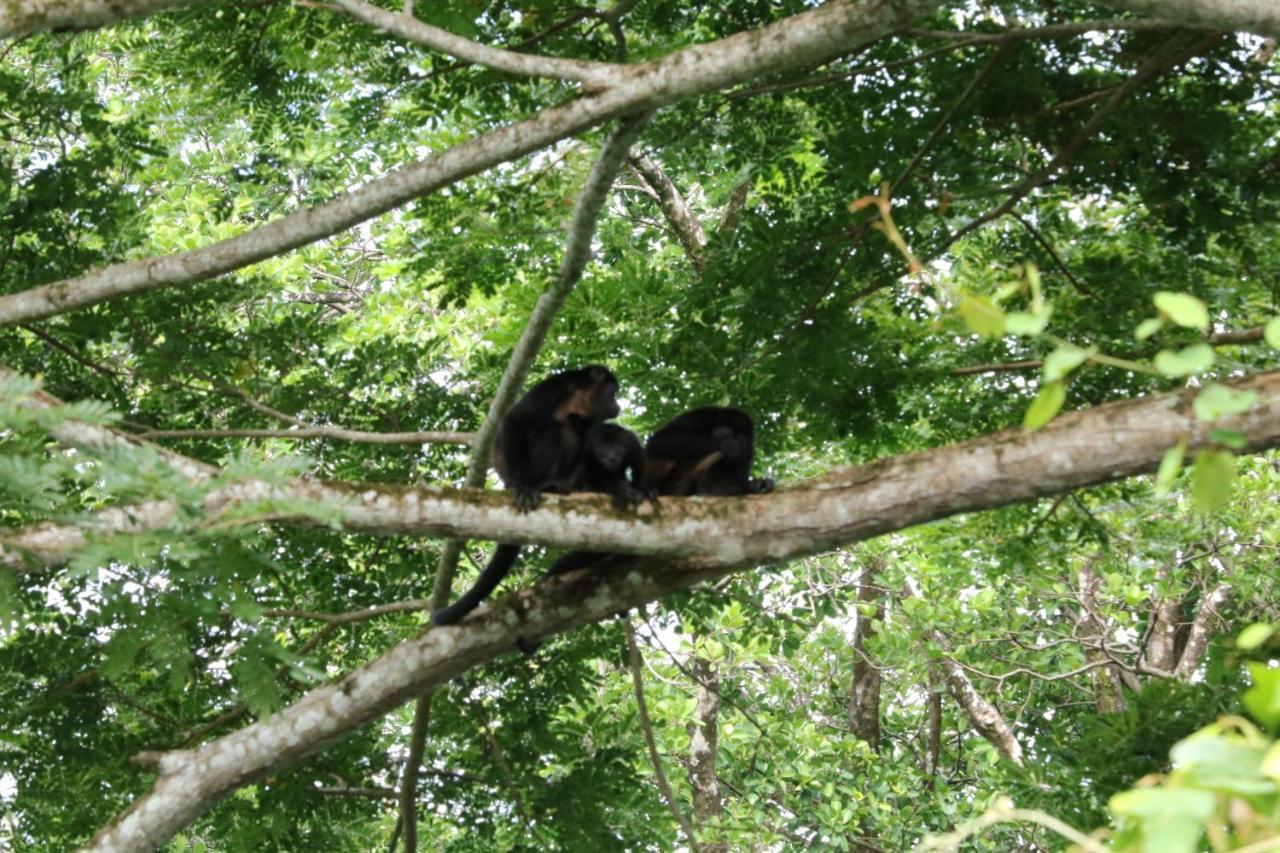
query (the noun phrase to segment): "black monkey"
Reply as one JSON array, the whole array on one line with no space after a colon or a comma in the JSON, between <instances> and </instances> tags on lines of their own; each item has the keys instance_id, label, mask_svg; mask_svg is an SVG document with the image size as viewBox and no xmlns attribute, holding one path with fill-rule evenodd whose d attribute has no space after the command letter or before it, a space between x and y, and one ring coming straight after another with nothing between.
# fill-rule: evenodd
<instances>
[{"instance_id":1,"label":"black monkey","mask_svg":"<svg viewBox=\"0 0 1280 853\"><path fill-rule=\"evenodd\" d=\"M592 426L587 432L582 491L613 494L615 506L621 510L632 509L644 500L653 500L654 493L644 491L639 487L644 477L646 460L644 450L636 436L628 430L616 424L600 423ZM558 558L548 570L547 575L551 576L591 565L609 555L605 552L583 551L571 551Z\"/></svg>"},{"instance_id":2,"label":"black monkey","mask_svg":"<svg viewBox=\"0 0 1280 853\"><path fill-rule=\"evenodd\" d=\"M660 495L682 496L697 495L729 496L770 492L774 485L772 480L750 478L750 471L754 457L754 424L749 415L739 409L730 407L703 407L686 412L671 420L651 436L645 447L644 495L650 499ZM617 556L606 552L574 551L561 556L548 570L549 576L600 564Z\"/></svg>"},{"instance_id":3,"label":"black monkey","mask_svg":"<svg viewBox=\"0 0 1280 853\"><path fill-rule=\"evenodd\" d=\"M504 417L494 444L494 465L504 483L514 491L514 505L521 511L529 511L539 505L542 492L565 493L595 489L611 493L619 506L632 507L641 500L637 484L642 476L641 454L637 438L621 427L603 422L619 414L616 376L604 366L593 365L552 375L531 388ZM454 624L482 602L509 573L520 551L519 544L499 543L492 558L471 589L451 605L436 611L431 618L436 625ZM629 482L624 473L631 465L634 479Z\"/></svg>"},{"instance_id":4,"label":"black monkey","mask_svg":"<svg viewBox=\"0 0 1280 853\"><path fill-rule=\"evenodd\" d=\"M688 411L671 420L651 436L646 444L646 465L645 488L658 494L675 496L704 495L726 496L765 493L773 490L774 484L771 479L751 478L750 473L754 458L754 425L751 417L741 410L733 407L703 407Z\"/></svg>"}]
</instances>

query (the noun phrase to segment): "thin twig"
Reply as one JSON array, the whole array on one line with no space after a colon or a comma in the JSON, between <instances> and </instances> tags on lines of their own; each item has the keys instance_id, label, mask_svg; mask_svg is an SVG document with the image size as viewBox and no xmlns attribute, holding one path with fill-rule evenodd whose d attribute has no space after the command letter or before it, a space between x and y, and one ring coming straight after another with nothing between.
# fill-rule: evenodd
<instances>
[{"instance_id":1,"label":"thin twig","mask_svg":"<svg viewBox=\"0 0 1280 853\"><path fill-rule=\"evenodd\" d=\"M610 63L540 56L494 48L470 40L407 15L389 11L359 0L334 0L334 5L354 18L407 40L419 43L458 59L513 74L576 81L602 87L618 82L623 71L622 67Z\"/></svg>"},{"instance_id":2,"label":"thin twig","mask_svg":"<svg viewBox=\"0 0 1280 853\"><path fill-rule=\"evenodd\" d=\"M641 655L635 638L634 624L628 619L624 624L624 631L628 648L628 659L636 698L638 715L643 734L649 753L657 785L674 818L684 833L690 845L695 851L699 849L693 829L687 818L678 804L662 767L644 695Z\"/></svg>"},{"instance_id":3,"label":"thin twig","mask_svg":"<svg viewBox=\"0 0 1280 853\"><path fill-rule=\"evenodd\" d=\"M384 433L372 431L355 430L338 427L311 426L294 429L204 429L150 430L137 434L138 438L151 440L164 439L219 438L263 438L297 440L322 438L370 444L446 444L471 445L474 433L455 431L436 431Z\"/></svg>"}]
</instances>

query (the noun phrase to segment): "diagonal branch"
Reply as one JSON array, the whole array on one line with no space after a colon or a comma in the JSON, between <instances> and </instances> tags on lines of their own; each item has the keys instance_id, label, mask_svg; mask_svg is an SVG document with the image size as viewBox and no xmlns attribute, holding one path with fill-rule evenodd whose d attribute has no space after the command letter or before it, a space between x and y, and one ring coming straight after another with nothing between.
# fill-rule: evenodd
<instances>
[{"instance_id":1,"label":"diagonal branch","mask_svg":"<svg viewBox=\"0 0 1280 853\"><path fill-rule=\"evenodd\" d=\"M582 275L591 256L591 244L598 219L620 165L648 119L648 114L625 119L605 141L575 205L568 231L564 255L556 276L537 302L510 359L484 419L472 442L474 449L464 484L475 489L484 485L493 443L502 417L514 402L561 306ZM417 701L408 755L400 785L401 826L404 831L404 853L417 853L416 821L417 780L427 732L432 698L429 692ZM431 596L432 608L443 607L449 600L463 540L452 539L442 548Z\"/></svg>"},{"instance_id":2,"label":"diagonal branch","mask_svg":"<svg viewBox=\"0 0 1280 853\"><path fill-rule=\"evenodd\" d=\"M520 638L560 633L748 566L816 552L941 517L1033 499L1154 469L1167 447L1185 436L1194 447L1209 442L1209 427L1190 414L1190 390L1114 403L1065 415L1033 434L1010 430L951 447L833 472L801 488L746 498L665 500L661 517L636 518L606 511L607 499L570 498L521 516L503 495L481 507L429 490L407 490L396 514L404 532L457 531L511 542L530 537L561 546L693 556L682 560L638 561L606 574L568 573L486 606L458 625L427 630L334 682L312 690L275 715L192 750L175 751L160 757L156 785L93 839L86 849L119 851L153 849L243 785L292 764L413 697L498 656L516 651ZM1259 403L1248 413L1224 419L1214 426L1239 431L1251 449L1280 446L1280 371L1241 383L1259 393ZM365 522L396 509L394 496L369 489L360 499ZM594 501L595 513L580 513Z\"/></svg>"},{"instance_id":3,"label":"diagonal branch","mask_svg":"<svg viewBox=\"0 0 1280 853\"><path fill-rule=\"evenodd\" d=\"M629 163L655 193L664 216L674 229L687 257L700 274L705 263L704 252L708 239L702 226L673 182L663 169L647 155L637 153L629 157Z\"/></svg>"},{"instance_id":4,"label":"diagonal branch","mask_svg":"<svg viewBox=\"0 0 1280 853\"><path fill-rule=\"evenodd\" d=\"M693 828L678 802L662 767L660 755L657 748L651 720L649 716L644 693L642 660L635 636L635 630L632 622L629 618L623 626L628 650L628 666L633 682L639 721L654 772L655 779L664 800L691 847L696 851L700 850Z\"/></svg>"},{"instance_id":5,"label":"diagonal branch","mask_svg":"<svg viewBox=\"0 0 1280 853\"><path fill-rule=\"evenodd\" d=\"M361 0L332 0L333 4L354 18L404 39L418 43L459 59L513 74L560 79L592 84L601 87L615 84L626 70L622 67L611 63L540 56L489 47L420 21L407 13L399 14L385 10Z\"/></svg>"},{"instance_id":6,"label":"diagonal branch","mask_svg":"<svg viewBox=\"0 0 1280 853\"><path fill-rule=\"evenodd\" d=\"M127 295L210 279L330 236L484 170L525 155L611 119L654 109L755 77L832 59L941 5L944 0L900 0L891 4L839 0L757 29L682 50L651 62L635 65L617 85L544 110L530 118L481 135L384 176L316 207L300 210L226 240L183 253L130 261L0 297L0 326L28 322Z\"/></svg>"}]
</instances>

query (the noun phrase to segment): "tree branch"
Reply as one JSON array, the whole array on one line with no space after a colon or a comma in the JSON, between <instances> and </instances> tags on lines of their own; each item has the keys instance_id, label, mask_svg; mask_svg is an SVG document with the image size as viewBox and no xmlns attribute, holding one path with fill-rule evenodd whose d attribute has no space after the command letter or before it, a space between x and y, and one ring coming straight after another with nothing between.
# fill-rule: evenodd
<instances>
[{"instance_id":1,"label":"tree branch","mask_svg":"<svg viewBox=\"0 0 1280 853\"><path fill-rule=\"evenodd\" d=\"M135 17L146 16L178 7L205 4L211 0L113 0L109 3L98 0L7 0L0 4L0 39L19 37L35 32L91 29Z\"/></svg>"},{"instance_id":2,"label":"tree branch","mask_svg":"<svg viewBox=\"0 0 1280 853\"><path fill-rule=\"evenodd\" d=\"M461 491L426 489L345 491L355 502L345 510L347 523L401 532L462 534L505 541L537 540L565 548L692 555L690 559L638 561L607 573L572 572L489 604L455 626L430 629L332 683L314 689L273 716L195 749L168 753L160 759L157 784L89 842L89 850L153 849L242 785L291 764L415 696L500 655L516 651L520 638L560 633L747 566L812 553L937 518L1031 499L1154 469L1166 449L1184 436L1193 448L1207 444L1210 427L1192 416L1190 390L1124 401L1063 415L1035 433L1010 430L947 448L885 460L858 468L840 469L798 488L765 496L664 500L662 517L612 514L607 497L550 498L547 506L524 515L515 512L506 495L475 495L475 501L460 500ZM1250 449L1280 446L1280 371L1241 382L1259 393L1259 402L1250 412L1221 420L1212 426L1240 431Z\"/></svg>"},{"instance_id":3,"label":"tree branch","mask_svg":"<svg viewBox=\"0 0 1280 853\"><path fill-rule=\"evenodd\" d=\"M1101 0L1104 4L1131 12L1189 24L1208 25L1223 29L1241 30L1274 37L1280 37L1280 5L1272 0Z\"/></svg>"},{"instance_id":4,"label":"tree branch","mask_svg":"<svg viewBox=\"0 0 1280 853\"><path fill-rule=\"evenodd\" d=\"M150 430L136 434L138 438L150 440L188 438L277 438L295 440L322 438L369 444L424 444L428 443L470 445L475 437L473 433L454 431L436 431L387 433L323 426L312 426L296 429L208 429Z\"/></svg>"},{"instance_id":5,"label":"tree branch","mask_svg":"<svg viewBox=\"0 0 1280 853\"><path fill-rule=\"evenodd\" d=\"M643 671L640 653L636 642L634 626L631 620L626 619L624 629L628 651L628 664L633 682L640 725L649 754L656 782L664 800L691 847L696 851L700 850L692 827L676 799L662 766L644 696L643 679Z\"/></svg>"},{"instance_id":6,"label":"tree branch","mask_svg":"<svg viewBox=\"0 0 1280 853\"><path fill-rule=\"evenodd\" d=\"M629 163L656 194L663 214L676 233L688 259L700 275L705 262L704 252L708 239L702 226L673 182L661 167L645 154L634 154L627 159Z\"/></svg>"},{"instance_id":7,"label":"tree branch","mask_svg":"<svg viewBox=\"0 0 1280 853\"><path fill-rule=\"evenodd\" d=\"M188 252L131 261L0 297L0 326L28 322L127 295L206 280L327 237L489 168L533 152L613 118L643 112L749 79L831 59L893 30L942 4L942 0L900 0L891 4L868 4L854 0L835 1L761 28L679 51L652 62L635 65L618 85L546 109L531 118L486 133L413 164L407 165L323 204L295 212L231 238Z\"/></svg>"},{"instance_id":8,"label":"tree branch","mask_svg":"<svg viewBox=\"0 0 1280 853\"><path fill-rule=\"evenodd\" d=\"M409 41L415 42L462 60L513 74L576 81L602 87L617 83L625 71L625 67L609 63L539 56L489 47L420 21L408 13L398 14L359 0L330 0L333 4L354 18Z\"/></svg>"},{"instance_id":9,"label":"tree branch","mask_svg":"<svg viewBox=\"0 0 1280 853\"><path fill-rule=\"evenodd\" d=\"M242 502L278 499L324 504L326 522L351 532L474 538L505 542L532 542L554 547L685 558L722 565L781 560L813 554L912 525L970 511L993 508L1107 482L1154 469L1166 450L1184 438L1192 450L1212 444L1211 430L1231 429L1244 436L1243 451L1280 447L1280 372L1269 372L1232 384L1258 392L1258 403L1247 412L1207 424L1196 419L1191 406L1196 389L1120 401L1059 416L1049 426L1032 433L1013 428L948 447L883 459L863 466L837 469L798 486L768 495L733 498L669 498L631 513L616 511L607 496L584 494L548 497L540 508L524 514L515 510L507 493L443 487L337 483L300 480L284 484L246 481L211 490L204 500L204 524L217 522L221 513ZM0 536L3 563L18 571L29 570L21 555L47 563L61 562L86 545L86 530L101 534L164 529L179 516L174 501L159 500L90 514L81 526L48 522ZM262 514L252 522L313 523L294 509L274 515Z\"/></svg>"},{"instance_id":10,"label":"tree branch","mask_svg":"<svg viewBox=\"0 0 1280 853\"><path fill-rule=\"evenodd\" d=\"M477 489L484 485L493 443L503 416L514 402L561 306L581 278L591 254L591 244L597 222L621 163L647 121L648 114L625 119L605 141L578 197L568 230L564 254L556 276L538 300L515 347L482 423L474 438L474 450L463 485ZM408 759L401 782L401 824L404 831L404 853L416 853L416 820L417 780L432 698L429 694L418 698ZM431 597L432 609L444 607L449 600L464 539L447 541L441 551Z\"/></svg>"}]
</instances>

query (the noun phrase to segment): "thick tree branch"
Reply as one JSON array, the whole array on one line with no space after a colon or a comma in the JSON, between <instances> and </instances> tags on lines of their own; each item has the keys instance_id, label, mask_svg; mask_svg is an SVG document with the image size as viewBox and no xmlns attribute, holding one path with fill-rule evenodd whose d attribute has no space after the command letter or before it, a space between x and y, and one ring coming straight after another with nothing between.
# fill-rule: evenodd
<instances>
[{"instance_id":1,"label":"thick tree branch","mask_svg":"<svg viewBox=\"0 0 1280 853\"><path fill-rule=\"evenodd\" d=\"M1209 427L1192 416L1189 391L1120 402L1063 415L1038 432L1006 431L951 447L831 472L802 488L746 498L665 500L658 513L640 518L609 512L604 498L580 497L548 500L548 506L524 515L515 512L505 495L477 495L475 503L459 500L457 490L364 491L347 510L348 522L404 532L449 532L513 541L534 539L563 547L692 555L688 560L639 561L606 574L571 572L485 606L458 625L428 630L333 683L314 689L274 716L193 750L170 753L161 758L156 786L89 843L90 850L144 850L159 845L239 787L298 760L409 699L499 655L515 651L519 639L559 633L746 566L816 552L936 518L1032 499L1153 469L1169 446L1185 436L1193 447L1207 444ZM1214 424L1242 433L1250 449L1280 446L1280 374L1257 376L1241 384L1259 392L1259 403L1249 412ZM949 682L964 675L957 667L945 674Z\"/></svg>"},{"instance_id":2,"label":"thick tree branch","mask_svg":"<svg viewBox=\"0 0 1280 853\"><path fill-rule=\"evenodd\" d=\"M211 0L112 0L108 3L101 0L5 0L0 6L0 39L18 37L35 32L91 29L136 17L146 16L178 7L205 4Z\"/></svg>"},{"instance_id":3,"label":"thick tree branch","mask_svg":"<svg viewBox=\"0 0 1280 853\"><path fill-rule=\"evenodd\" d=\"M1066 414L1032 434L1016 428L939 449L889 458L859 467L837 469L800 486L769 495L734 498L669 498L633 513L616 512L606 496L592 495L549 496L539 510L517 513L507 494L468 489L297 481L284 487L250 480L214 490L205 498L206 523L216 523L220 512L242 501L278 498L323 503L336 509L335 524L352 532L444 536L658 556L681 556L706 564L736 565L781 560L817 553L916 524L965 512L994 508L1111 481L1154 469L1167 449L1185 438L1193 451L1211 443L1210 429L1223 428L1240 432L1249 451L1280 446L1280 372L1270 372L1233 384L1258 392L1258 402L1250 411L1209 424L1196 420L1191 407L1194 390L1127 400ZM22 552L49 564L65 559L86 544L85 529L51 522L0 536L5 564L23 571ZM179 516L175 502L162 500L91 514L84 528L101 534L163 529ZM285 514L257 521L308 521Z\"/></svg>"},{"instance_id":4,"label":"thick tree branch","mask_svg":"<svg viewBox=\"0 0 1280 853\"><path fill-rule=\"evenodd\" d=\"M603 87L616 83L625 72L625 67L608 63L541 56L488 47L418 20L409 13L398 14L359 0L330 0L333 4L360 21L391 33L401 38L421 44L459 59L513 74L577 81Z\"/></svg>"},{"instance_id":5,"label":"thick tree branch","mask_svg":"<svg viewBox=\"0 0 1280 853\"><path fill-rule=\"evenodd\" d=\"M951 696L974 728L990 743L1002 757L1021 767L1023 763L1023 755L1021 746L999 709L985 698L974 686L961 665L949 655L944 655L937 660L937 667ZM925 635L944 650L949 651L951 646L944 634L936 629L927 629Z\"/></svg>"},{"instance_id":6,"label":"thick tree branch","mask_svg":"<svg viewBox=\"0 0 1280 853\"><path fill-rule=\"evenodd\" d=\"M1208 25L1223 29L1240 30L1280 38L1280 5L1273 0L1101 0L1107 5L1135 13L1191 24Z\"/></svg>"},{"instance_id":7,"label":"thick tree branch","mask_svg":"<svg viewBox=\"0 0 1280 853\"><path fill-rule=\"evenodd\" d=\"M889 4L859 0L839 0L758 29L683 50L654 61L633 66L622 83L545 110L531 118L487 133L393 172L321 205L298 211L227 240L182 253L125 262L0 298L0 326L32 321L130 294L206 280L322 239L489 168L533 152L613 118L651 110L748 79L834 58L869 40L875 39L942 4L942 0L902 0Z\"/></svg>"},{"instance_id":8,"label":"thick tree branch","mask_svg":"<svg viewBox=\"0 0 1280 853\"><path fill-rule=\"evenodd\" d=\"M1221 609L1230 597L1233 590L1232 583L1228 580L1219 583L1205 595L1192 622L1184 648L1173 673L1174 677L1187 682L1192 680L1202 661L1213 633L1214 623L1218 621Z\"/></svg>"}]
</instances>

